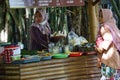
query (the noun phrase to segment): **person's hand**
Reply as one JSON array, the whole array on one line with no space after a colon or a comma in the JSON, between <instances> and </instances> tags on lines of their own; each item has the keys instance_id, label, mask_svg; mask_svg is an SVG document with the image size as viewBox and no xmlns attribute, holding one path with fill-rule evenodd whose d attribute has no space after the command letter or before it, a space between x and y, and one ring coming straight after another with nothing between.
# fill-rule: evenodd
<instances>
[{"instance_id":1,"label":"person's hand","mask_svg":"<svg viewBox=\"0 0 120 80\"><path fill-rule=\"evenodd\" d=\"M99 53L102 53L102 51L99 47L95 46L95 50Z\"/></svg>"},{"instance_id":2,"label":"person's hand","mask_svg":"<svg viewBox=\"0 0 120 80\"><path fill-rule=\"evenodd\" d=\"M99 58L97 58L97 67L100 68L101 68L101 59Z\"/></svg>"}]
</instances>

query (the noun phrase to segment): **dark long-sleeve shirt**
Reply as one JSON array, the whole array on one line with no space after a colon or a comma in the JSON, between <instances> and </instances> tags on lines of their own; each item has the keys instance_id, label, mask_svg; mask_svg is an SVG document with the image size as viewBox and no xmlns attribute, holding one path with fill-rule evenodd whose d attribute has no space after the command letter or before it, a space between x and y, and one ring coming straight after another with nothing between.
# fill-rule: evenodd
<instances>
[{"instance_id":1,"label":"dark long-sleeve shirt","mask_svg":"<svg viewBox=\"0 0 120 80\"><path fill-rule=\"evenodd\" d=\"M30 50L41 50L49 48L48 47L49 39L49 35L43 34L39 29L39 28L32 26L30 29Z\"/></svg>"}]
</instances>

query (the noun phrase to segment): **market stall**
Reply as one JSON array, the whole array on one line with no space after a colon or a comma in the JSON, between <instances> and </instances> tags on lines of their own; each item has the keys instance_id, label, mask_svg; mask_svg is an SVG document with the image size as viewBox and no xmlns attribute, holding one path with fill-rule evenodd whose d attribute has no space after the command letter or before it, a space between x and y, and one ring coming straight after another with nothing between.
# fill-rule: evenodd
<instances>
[{"instance_id":1,"label":"market stall","mask_svg":"<svg viewBox=\"0 0 120 80\"><path fill-rule=\"evenodd\" d=\"M23 48L23 44L19 43L20 44L13 44L9 43L0 45L0 46L4 47L4 51L0 54L0 79L3 80L48 80L91 80L89 79L98 80L100 77L100 70L97 66L97 57L96 53L94 49L94 43L90 43L82 36L78 36L74 31L70 31L67 35L59 31L56 32L58 33L54 32L51 37L52 39L52 43L49 44L49 48L50 49L41 51L25 50L21 48ZM16 3L16 0L10 0L10 8L32 8L37 7L35 8L42 7L51 7L58 6L56 7L67 6L82 6L85 4L83 0L23 0L18 0L20 1ZM64 21L63 19L65 16L63 15L61 19ZM65 9L63 8L62 8L64 13ZM60 21L57 19L58 22L57 23ZM64 26L62 25L60 24L60 26ZM54 25L57 26L58 28L58 25Z\"/></svg>"}]
</instances>

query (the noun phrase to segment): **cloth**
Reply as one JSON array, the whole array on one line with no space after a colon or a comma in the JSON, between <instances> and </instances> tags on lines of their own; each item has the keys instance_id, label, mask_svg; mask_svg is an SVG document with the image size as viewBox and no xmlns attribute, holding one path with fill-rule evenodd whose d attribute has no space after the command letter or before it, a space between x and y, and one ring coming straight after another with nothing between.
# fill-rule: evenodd
<instances>
[{"instance_id":1,"label":"cloth","mask_svg":"<svg viewBox=\"0 0 120 80\"><path fill-rule=\"evenodd\" d=\"M99 47L99 46L103 41L103 37L102 37L100 29L102 28L100 27L104 25L99 25L98 29L99 27L97 34L96 42L96 46Z\"/></svg>"},{"instance_id":2,"label":"cloth","mask_svg":"<svg viewBox=\"0 0 120 80\"><path fill-rule=\"evenodd\" d=\"M51 32L51 31L48 21L48 15L45 11L44 9L39 9L35 12L38 12L42 15L42 19L43 21L39 23L39 24L34 22L32 25L32 26L36 27L44 34L45 34L49 35Z\"/></svg>"},{"instance_id":3,"label":"cloth","mask_svg":"<svg viewBox=\"0 0 120 80\"><path fill-rule=\"evenodd\" d=\"M117 70L106 65L102 63L101 68L101 72L102 76L100 80L120 80L120 70L119 69Z\"/></svg>"},{"instance_id":4,"label":"cloth","mask_svg":"<svg viewBox=\"0 0 120 80\"><path fill-rule=\"evenodd\" d=\"M111 33L113 38L113 42L118 50L120 51L120 30L117 28L115 19L114 19L112 11L109 9L102 9L103 19L104 24L103 22L103 24L109 29Z\"/></svg>"},{"instance_id":5,"label":"cloth","mask_svg":"<svg viewBox=\"0 0 120 80\"><path fill-rule=\"evenodd\" d=\"M42 33L43 34L49 35L51 32L51 30L47 21L45 24L38 24L34 23L30 26L33 26L39 29Z\"/></svg>"},{"instance_id":6,"label":"cloth","mask_svg":"<svg viewBox=\"0 0 120 80\"><path fill-rule=\"evenodd\" d=\"M41 51L43 49L47 49L48 47L49 40L49 36L45 34L44 34L37 28L33 26L32 26L30 30L30 50L40 50Z\"/></svg>"},{"instance_id":7,"label":"cloth","mask_svg":"<svg viewBox=\"0 0 120 80\"><path fill-rule=\"evenodd\" d=\"M120 68L120 56L115 46L112 42L113 42L113 38L112 35L109 30L105 25L101 26L100 33L101 31L101 35L103 39L98 45L99 48L104 48L102 49L107 50L102 53L99 54L102 54L101 57L101 62L113 68L118 69Z\"/></svg>"}]
</instances>

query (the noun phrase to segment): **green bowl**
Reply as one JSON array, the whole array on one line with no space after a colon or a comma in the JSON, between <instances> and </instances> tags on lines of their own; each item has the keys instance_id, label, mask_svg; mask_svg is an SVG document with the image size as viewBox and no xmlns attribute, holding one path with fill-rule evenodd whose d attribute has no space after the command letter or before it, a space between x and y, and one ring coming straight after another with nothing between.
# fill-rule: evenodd
<instances>
[{"instance_id":1,"label":"green bowl","mask_svg":"<svg viewBox=\"0 0 120 80\"><path fill-rule=\"evenodd\" d=\"M53 58L67 58L68 56L68 54L62 53L55 53L54 55L53 53Z\"/></svg>"}]
</instances>

